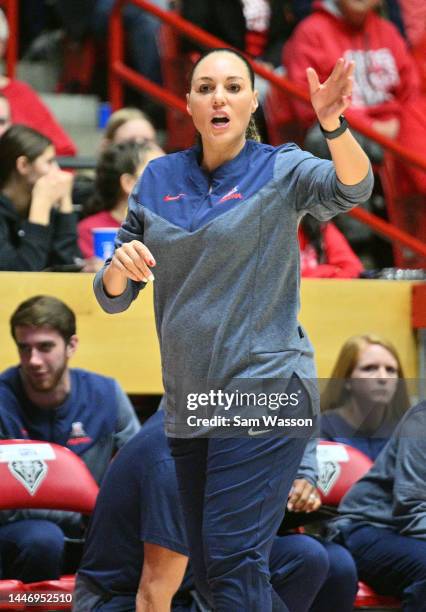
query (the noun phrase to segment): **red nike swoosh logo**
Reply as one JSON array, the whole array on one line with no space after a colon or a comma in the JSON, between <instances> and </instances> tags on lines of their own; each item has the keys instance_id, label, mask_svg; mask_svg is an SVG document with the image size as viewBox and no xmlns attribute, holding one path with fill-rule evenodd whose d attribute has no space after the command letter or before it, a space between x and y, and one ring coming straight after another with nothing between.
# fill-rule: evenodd
<instances>
[{"instance_id":1,"label":"red nike swoosh logo","mask_svg":"<svg viewBox=\"0 0 426 612\"><path fill-rule=\"evenodd\" d=\"M187 194L182 193L175 196L167 195L162 199L167 202L170 201L175 201L180 199Z\"/></svg>"}]
</instances>

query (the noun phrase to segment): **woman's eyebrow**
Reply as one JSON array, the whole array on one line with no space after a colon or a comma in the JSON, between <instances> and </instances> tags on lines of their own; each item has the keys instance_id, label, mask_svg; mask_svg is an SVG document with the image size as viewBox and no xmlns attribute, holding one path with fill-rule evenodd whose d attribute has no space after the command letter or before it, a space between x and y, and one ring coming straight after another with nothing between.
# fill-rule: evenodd
<instances>
[{"instance_id":1,"label":"woman's eyebrow","mask_svg":"<svg viewBox=\"0 0 426 612\"><path fill-rule=\"evenodd\" d=\"M199 77L195 80L198 81L212 81L216 80L212 78L207 76L202 76L204 77ZM234 79L244 80L243 77L239 76L230 76L226 77L226 80L236 80Z\"/></svg>"}]
</instances>

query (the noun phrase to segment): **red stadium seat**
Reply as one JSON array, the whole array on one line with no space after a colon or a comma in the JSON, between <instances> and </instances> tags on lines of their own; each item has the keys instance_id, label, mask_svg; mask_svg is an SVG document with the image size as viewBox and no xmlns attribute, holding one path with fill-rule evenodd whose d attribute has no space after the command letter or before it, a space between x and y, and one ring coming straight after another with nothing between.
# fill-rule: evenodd
<instances>
[{"instance_id":1,"label":"red stadium seat","mask_svg":"<svg viewBox=\"0 0 426 612\"><path fill-rule=\"evenodd\" d=\"M17 580L0 580L0 610L5 611L25 611L25 604L20 602L19 600L15 600L14 595L22 593L25 589L25 585L21 581Z\"/></svg>"},{"instance_id":2,"label":"red stadium seat","mask_svg":"<svg viewBox=\"0 0 426 612\"><path fill-rule=\"evenodd\" d=\"M376 594L373 589L363 582L359 582L358 587L358 591L355 605L356 609L372 609L379 608L396 609L401 610L401 602L394 597L379 595Z\"/></svg>"},{"instance_id":3,"label":"red stadium seat","mask_svg":"<svg viewBox=\"0 0 426 612\"><path fill-rule=\"evenodd\" d=\"M370 458L360 451L347 445L328 441L319 441L317 449L317 454L319 470L319 478L318 487L323 504L337 507L345 493L349 490L352 485L365 475L372 465Z\"/></svg>"},{"instance_id":4,"label":"red stadium seat","mask_svg":"<svg viewBox=\"0 0 426 612\"><path fill-rule=\"evenodd\" d=\"M43 593L47 595L51 594L55 594L57 600L54 604L54 610L70 610L72 605L72 596L75 586L75 575L64 575L58 580L49 580L31 583L24 585L26 593L31 593L38 594ZM47 602L45 603L40 603L34 608L34 605L28 608L29 610L34 609L38 611L36 612L48 611L52 610L52 603Z\"/></svg>"},{"instance_id":5,"label":"red stadium seat","mask_svg":"<svg viewBox=\"0 0 426 612\"><path fill-rule=\"evenodd\" d=\"M345 493L360 479L367 473L373 463L364 453L348 445L326 441L319 441L317 453L319 473L318 488L324 505L337 507ZM355 609L375 609L379 608L400 609L401 605L398 599L392 597L379 595L370 587L360 581L355 604Z\"/></svg>"},{"instance_id":6,"label":"red stadium seat","mask_svg":"<svg viewBox=\"0 0 426 612\"><path fill-rule=\"evenodd\" d=\"M0 499L0 510L21 509L47 509L72 511L90 515L94 507L98 491L98 486L85 464L78 456L68 449L57 444L28 440L0 440L0 480L2 484ZM55 603L29 603L20 607L7 607L0 606L0 610L31 610L37 612L44 610L71 610L71 596L75 582L74 576L66 575L59 579L27 584L18 581L0 580L0 593L21 593L28 598L36 593L59 594Z\"/></svg>"}]
</instances>

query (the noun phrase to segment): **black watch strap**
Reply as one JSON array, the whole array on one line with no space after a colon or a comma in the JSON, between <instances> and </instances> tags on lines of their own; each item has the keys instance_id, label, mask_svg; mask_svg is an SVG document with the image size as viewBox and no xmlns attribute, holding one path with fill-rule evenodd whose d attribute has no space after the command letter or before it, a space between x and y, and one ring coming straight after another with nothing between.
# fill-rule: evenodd
<instances>
[{"instance_id":1,"label":"black watch strap","mask_svg":"<svg viewBox=\"0 0 426 612\"><path fill-rule=\"evenodd\" d=\"M322 132L326 139L331 140L337 138L347 130L349 126L347 121L343 115L339 115L340 126L334 130L330 131L325 130L320 124L321 133Z\"/></svg>"}]
</instances>

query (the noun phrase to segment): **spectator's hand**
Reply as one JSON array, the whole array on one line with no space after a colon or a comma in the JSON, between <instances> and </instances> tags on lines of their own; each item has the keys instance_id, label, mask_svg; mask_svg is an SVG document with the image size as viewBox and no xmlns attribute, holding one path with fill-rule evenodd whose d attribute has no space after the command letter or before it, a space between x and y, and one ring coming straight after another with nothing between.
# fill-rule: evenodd
<instances>
[{"instance_id":1,"label":"spectator's hand","mask_svg":"<svg viewBox=\"0 0 426 612\"><path fill-rule=\"evenodd\" d=\"M52 208L56 203L60 206L61 201L65 198L70 197L73 180L73 176L71 173L62 171L55 166L49 173L39 178L34 185L32 195L33 199L44 202L46 207Z\"/></svg>"},{"instance_id":2,"label":"spectator's hand","mask_svg":"<svg viewBox=\"0 0 426 612\"><path fill-rule=\"evenodd\" d=\"M40 177L35 183L32 191L30 208L28 216L28 222L49 226L51 211L56 205L60 211L64 213L68 213L72 212L71 192L73 177L70 173L61 171L57 166L53 166L48 174Z\"/></svg>"},{"instance_id":3,"label":"spectator's hand","mask_svg":"<svg viewBox=\"0 0 426 612\"><path fill-rule=\"evenodd\" d=\"M392 139L396 138L399 132L400 124L399 120L397 118L393 118L385 121L381 121L375 120L372 124L373 129L382 135Z\"/></svg>"},{"instance_id":4,"label":"spectator's hand","mask_svg":"<svg viewBox=\"0 0 426 612\"><path fill-rule=\"evenodd\" d=\"M317 510L321 505L321 500L318 492L315 486L314 486L308 481L304 479L296 479L293 484L288 500L287 507L289 511L310 513Z\"/></svg>"},{"instance_id":5,"label":"spectator's hand","mask_svg":"<svg viewBox=\"0 0 426 612\"><path fill-rule=\"evenodd\" d=\"M355 66L354 62L345 63L344 59L340 58L336 63L333 70L328 78L324 83L320 84L316 71L312 68L307 68L307 76L311 98L311 102L321 126L326 130L331 131L337 129L340 125L339 116L349 107L352 90L353 81L352 76Z\"/></svg>"},{"instance_id":6,"label":"spectator's hand","mask_svg":"<svg viewBox=\"0 0 426 612\"><path fill-rule=\"evenodd\" d=\"M154 277L149 267L155 266L156 262L153 256L147 247L141 242L133 239L130 243L125 243L120 247L116 249L113 256L109 267L114 271L119 272L122 277L130 279L134 281L143 282L153 281Z\"/></svg>"},{"instance_id":7,"label":"spectator's hand","mask_svg":"<svg viewBox=\"0 0 426 612\"><path fill-rule=\"evenodd\" d=\"M62 174L67 175L62 177L64 193L59 202L58 210L63 213L69 213L73 212L72 197L72 191L74 179L74 175L70 172L64 172L60 171Z\"/></svg>"}]
</instances>

